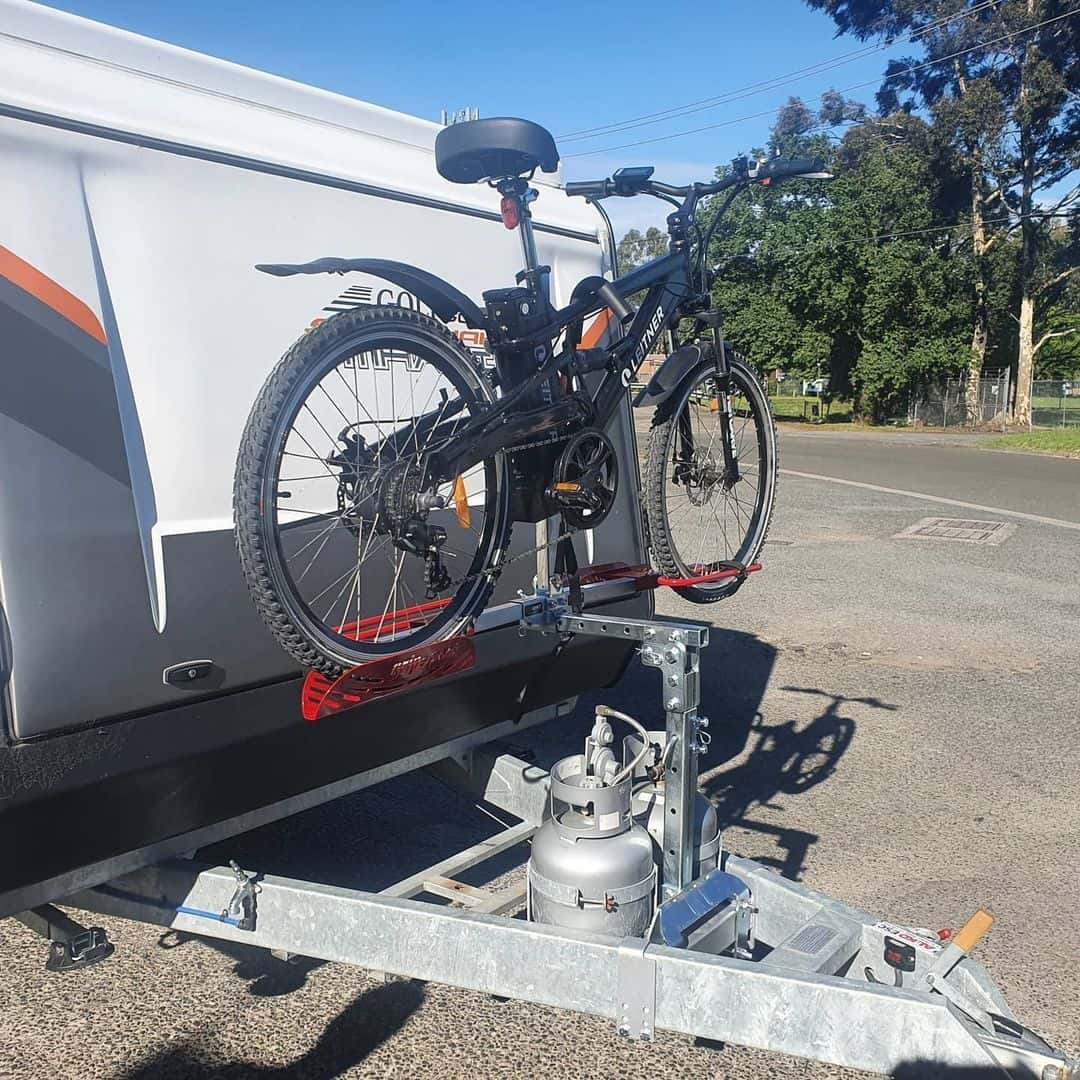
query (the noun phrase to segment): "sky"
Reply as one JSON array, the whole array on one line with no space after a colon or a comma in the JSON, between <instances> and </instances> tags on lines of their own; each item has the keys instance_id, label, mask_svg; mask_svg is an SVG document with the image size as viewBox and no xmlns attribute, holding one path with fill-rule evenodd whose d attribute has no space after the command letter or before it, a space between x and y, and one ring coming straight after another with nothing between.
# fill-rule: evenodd
<instances>
[{"instance_id":1,"label":"sky","mask_svg":"<svg viewBox=\"0 0 1080 1080\"><path fill-rule=\"evenodd\" d=\"M850 38L835 38L831 20L797 0L734 0L598 3L587 0L517 4L470 0L453 4L414 0L393 4L364 0L320 6L283 0L62 0L49 6L434 121L443 109L478 108L481 116L517 115L539 122L557 136L566 180L605 177L620 165L654 165L656 178L677 184L712 178L715 167L766 142L773 111L797 94L812 106L822 92L834 87L870 104L888 59L911 54L911 47L869 48ZM662 225L668 210L654 199L608 200L618 235L631 226ZM724 94L730 100L684 115L605 135L570 140L573 133L661 112ZM855 52L860 54L827 71L796 76L775 88L754 90L752 86ZM722 125L690 135L666 136L712 125ZM663 140L631 147L624 144L648 139Z\"/></svg>"}]
</instances>

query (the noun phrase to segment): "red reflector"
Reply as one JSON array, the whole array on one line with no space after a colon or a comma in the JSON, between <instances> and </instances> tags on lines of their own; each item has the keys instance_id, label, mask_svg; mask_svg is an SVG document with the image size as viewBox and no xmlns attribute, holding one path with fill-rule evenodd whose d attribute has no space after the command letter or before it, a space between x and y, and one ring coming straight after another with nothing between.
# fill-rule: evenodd
<instances>
[{"instance_id":1,"label":"red reflector","mask_svg":"<svg viewBox=\"0 0 1080 1080\"><path fill-rule=\"evenodd\" d=\"M518 227L520 219L520 206L517 198L510 195L504 195L501 201L500 209L503 223L506 228L511 230Z\"/></svg>"}]
</instances>

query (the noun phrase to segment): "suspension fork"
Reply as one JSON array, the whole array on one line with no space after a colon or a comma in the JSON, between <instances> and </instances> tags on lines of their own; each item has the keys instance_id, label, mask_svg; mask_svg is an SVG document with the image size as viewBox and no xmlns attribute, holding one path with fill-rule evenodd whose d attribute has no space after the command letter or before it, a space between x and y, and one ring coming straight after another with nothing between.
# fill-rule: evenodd
<instances>
[{"instance_id":1,"label":"suspension fork","mask_svg":"<svg viewBox=\"0 0 1080 1080\"><path fill-rule=\"evenodd\" d=\"M714 360L717 389L717 404L725 467L724 480L728 487L734 485L740 478L737 448L735 439L731 401L731 370L721 328L717 320L712 327L714 346Z\"/></svg>"}]
</instances>

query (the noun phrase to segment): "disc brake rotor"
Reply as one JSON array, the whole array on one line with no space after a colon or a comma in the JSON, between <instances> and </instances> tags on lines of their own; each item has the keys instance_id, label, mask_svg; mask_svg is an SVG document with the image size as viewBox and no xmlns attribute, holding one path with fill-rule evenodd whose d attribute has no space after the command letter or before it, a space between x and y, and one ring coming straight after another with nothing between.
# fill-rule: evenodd
<instances>
[{"instance_id":1,"label":"disc brake rotor","mask_svg":"<svg viewBox=\"0 0 1080 1080\"><path fill-rule=\"evenodd\" d=\"M726 487L723 468L718 466L710 457L702 461L684 464L681 480L685 485L690 504L696 506L708 505L719 488Z\"/></svg>"}]
</instances>

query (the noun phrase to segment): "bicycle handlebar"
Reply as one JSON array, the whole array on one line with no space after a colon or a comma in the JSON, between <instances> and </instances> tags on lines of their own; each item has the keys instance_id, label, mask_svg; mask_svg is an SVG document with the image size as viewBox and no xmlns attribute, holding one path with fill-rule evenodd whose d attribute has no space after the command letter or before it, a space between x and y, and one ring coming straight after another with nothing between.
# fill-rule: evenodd
<instances>
[{"instance_id":1,"label":"bicycle handlebar","mask_svg":"<svg viewBox=\"0 0 1080 1080\"><path fill-rule=\"evenodd\" d=\"M565 184L564 191L569 196L579 196L589 198L604 198L611 194L611 181L607 179L592 181L570 182Z\"/></svg>"},{"instance_id":2,"label":"bicycle handlebar","mask_svg":"<svg viewBox=\"0 0 1080 1080\"><path fill-rule=\"evenodd\" d=\"M749 165L744 159L739 159L734 170L722 179L709 184L699 183L682 186L673 186L646 178L637 183L623 181L618 184L611 178L566 183L564 189L567 195L597 200L613 196L629 197L640 193L683 198L693 195L701 197L717 193L731 187L757 180L771 181L801 176L822 178L826 176L824 160L820 157L786 158L775 157Z\"/></svg>"},{"instance_id":3,"label":"bicycle handlebar","mask_svg":"<svg viewBox=\"0 0 1080 1080\"><path fill-rule=\"evenodd\" d=\"M792 159L778 158L769 159L757 163L757 168L752 174L753 178L759 180L781 179L799 176L821 177L825 172L825 161L820 157L805 157Z\"/></svg>"},{"instance_id":4,"label":"bicycle handlebar","mask_svg":"<svg viewBox=\"0 0 1080 1080\"><path fill-rule=\"evenodd\" d=\"M652 181L652 167L637 167L619 170L610 178L565 183L564 190L567 195L582 197L595 201L612 196L628 197L639 194L648 194L663 198L677 207L676 214L669 216L669 231L673 241L677 238L685 244L687 232L700 199L726 190L731 193L715 215L704 237L699 239L696 261L699 265L702 292L707 292L709 276L705 268L705 258L713 232L738 190L754 182L768 183L797 176L828 178L824 161L821 157L785 158L776 157L751 163L744 157L734 159L730 173L713 183L695 183L680 187ZM633 320L635 312L612 285L601 278L589 278L578 286L588 285L589 291L611 310L618 321L625 326Z\"/></svg>"}]
</instances>

